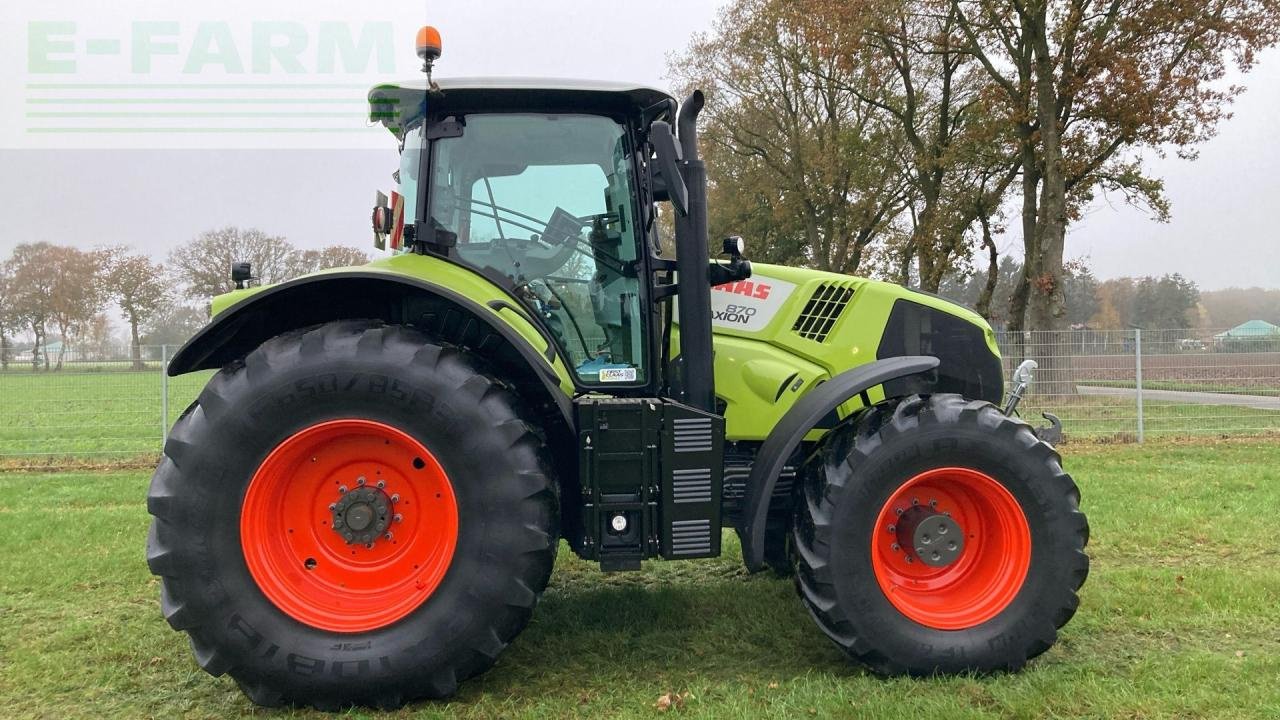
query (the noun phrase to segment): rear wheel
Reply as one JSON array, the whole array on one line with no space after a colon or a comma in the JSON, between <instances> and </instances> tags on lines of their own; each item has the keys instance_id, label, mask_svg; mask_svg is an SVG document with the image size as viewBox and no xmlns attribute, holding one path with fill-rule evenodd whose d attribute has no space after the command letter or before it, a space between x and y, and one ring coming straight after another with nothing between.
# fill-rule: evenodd
<instances>
[{"instance_id":1,"label":"rear wheel","mask_svg":"<svg viewBox=\"0 0 1280 720\"><path fill-rule=\"evenodd\" d=\"M391 707L419 697L448 697L462 680L487 669L526 623L549 576L557 549L557 494L539 435L519 412L515 396L463 351L443 346L408 328L365 322L338 322L277 337L217 374L173 429L147 503L154 518L148 542L149 567L161 578L161 608L173 628L188 632L198 664L214 675L229 673L259 705L308 704L327 710L355 703Z\"/></svg>"},{"instance_id":2,"label":"rear wheel","mask_svg":"<svg viewBox=\"0 0 1280 720\"><path fill-rule=\"evenodd\" d=\"M1076 593L1088 574L1087 523L1079 508L1079 492L1052 448L1036 438L1029 425L1005 415L989 404L951 395L935 395L874 407L852 423L828 434L802 470L802 499L797 505L793 534L798 590L821 629L853 657L886 674L923 674L1016 669L1054 644L1057 630L1071 618L1078 604Z\"/></svg>"}]
</instances>

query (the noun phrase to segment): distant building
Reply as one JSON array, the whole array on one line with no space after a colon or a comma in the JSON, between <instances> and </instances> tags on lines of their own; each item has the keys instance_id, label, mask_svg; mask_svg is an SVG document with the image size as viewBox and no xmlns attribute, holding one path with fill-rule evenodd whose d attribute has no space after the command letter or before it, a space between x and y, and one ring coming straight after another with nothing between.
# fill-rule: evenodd
<instances>
[{"instance_id":1,"label":"distant building","mask_svg":"<svg viewBox=\"0 0 1280 720\"><path fill-rule=\"evenodd\" d=\"M1238 339L1271 338L1280 336L1280 326L1261 320L1251 320L1214 336L1216 340Z\"/></svg>"},{"instance_id":2,"label":"distant building","mask_svg":"<svg viewBox=\"0 0 1280 720\"><path fill-rule=\"evenodd\" d=\"M1273 351L1280 348L1280 326L1261 320L1251 320L1214 336L1214 345L1216 350L1235 352Z\"/></svg>"}]
</instances>

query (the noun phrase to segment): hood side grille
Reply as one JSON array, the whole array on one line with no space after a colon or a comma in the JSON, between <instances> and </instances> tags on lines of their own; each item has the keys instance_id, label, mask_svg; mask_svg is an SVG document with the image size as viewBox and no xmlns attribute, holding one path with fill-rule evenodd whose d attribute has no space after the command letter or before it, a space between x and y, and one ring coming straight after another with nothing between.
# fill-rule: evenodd
<instances>
[{"instance_id":1,"label":"hood side grille","mask_svg":"<svg viewBox=\"0 0 1280 720\"><path fill-rule=\"evenodd\" d=\"M825 341L837 321L852 298L854 293L852 287L844 283L822 283L815 291L794 323L792 330L801 337L820 343Z\"/></svg>"}]
</instances>

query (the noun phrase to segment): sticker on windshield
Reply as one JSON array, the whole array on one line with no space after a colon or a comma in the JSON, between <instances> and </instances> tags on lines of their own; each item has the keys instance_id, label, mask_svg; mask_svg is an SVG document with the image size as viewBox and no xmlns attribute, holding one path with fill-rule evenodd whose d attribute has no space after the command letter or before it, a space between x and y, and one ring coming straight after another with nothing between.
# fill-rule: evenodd
<instances>
[{"instance_id":1,"label":"sticker on windshield","mask_svg":"<svg viewBox=\"0 0 1280 720\"><path fill-rule=\"evenodd\" d=\"M763 276L730 283L713 287L711 295L712 323L716 326L755 332L764 329L779 311L796 286L792 283Z\"/></svg>"},{"instance_id":2,"label":"sticker on windshield","mask_svg":"<svg viewBox=\"0 0 1280 720\"><path fill-rule=\"evenodd\" d=\"M637 378L637 372L635 368L630 367L626 368L607 368L599 370L599 381L603 383L606 382L635 382Z\"/></svg>"}]
</instances>

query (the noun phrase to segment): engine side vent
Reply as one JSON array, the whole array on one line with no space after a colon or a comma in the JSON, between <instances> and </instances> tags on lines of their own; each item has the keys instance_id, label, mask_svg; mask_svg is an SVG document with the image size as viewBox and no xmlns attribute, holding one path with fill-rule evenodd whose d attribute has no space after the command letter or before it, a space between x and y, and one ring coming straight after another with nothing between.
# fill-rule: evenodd
<instances>
[{"instance_id":1,"label":"engine side vent","mask_svg":"<svg viewBox=\"0 0 1280 720\"><path fill-rule=\"evenodd\" d=\"M852 298L855 290L848 283L822 283L815 291L807 303L794 324L792 330L801 337L821 343L825 341L837 321Z\"/></svg>"},{"instance_id":2,"label":"engine side vent","mask_svg":"<svg viewBox=\"0 0 1280 720\"><path fill-rule=\"evenodd\" d=\"M709 468L673 470L673 486L672 493L674 502L680 504L698 502L709 502L713 499L711 471Z\"/></svg>"},{"instance_id":3,"label":"engine side vent","mask_svg":"<svg viewBox=\"0 0 1280 720\"><path fill-rule=\"evenodd\" d=\"M707 418L674 419L674 449L676 453L697 452L704 452L712 450L713 433L712 420Z\"/></svg>"},{"instance_id":4,"label":"engine side vent","mask_svg":"<svg viewBox=\"0 0 1280 720\"><path fill-rule=\"evenodd\" d=\"M671 556L705 556L711 554L712 550L711 535L711 522L706 519L684 521L676 521L672 523Z\"/></svg>"}]
</instances>

